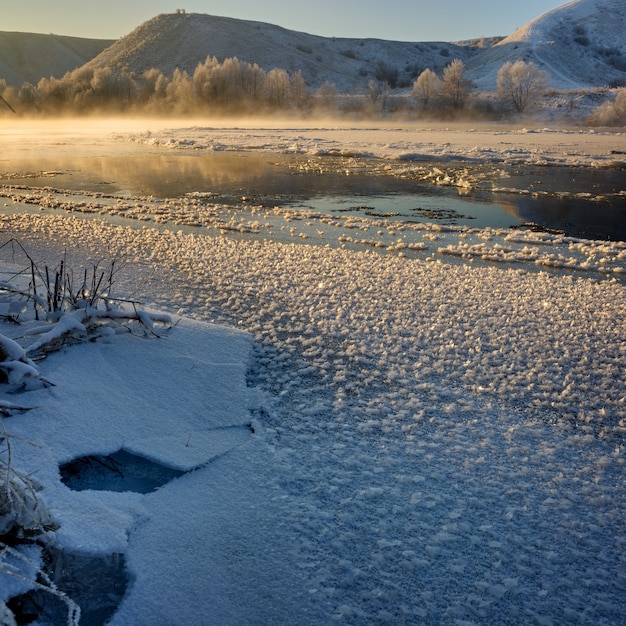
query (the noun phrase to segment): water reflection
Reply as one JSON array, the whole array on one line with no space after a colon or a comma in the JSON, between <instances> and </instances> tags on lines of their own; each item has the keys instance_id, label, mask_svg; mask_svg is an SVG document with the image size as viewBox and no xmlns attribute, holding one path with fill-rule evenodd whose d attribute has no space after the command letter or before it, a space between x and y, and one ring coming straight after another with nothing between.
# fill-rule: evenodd
<instances>
[{"instance_id":1,"label":"water reflection","mask_svg":"<svg viewBox=\"0 0 626 626\"><path fill-rule=\"evenodd\" d=\"M521 224L522 220L519 216L514 206L493 202L484 201L470 195L462 197L448 193L436 195L422 191L418 193L391 193L387 195L319 196L314 196L299 204L293 205L312 209L321 213L360 216L376 219L381 218L392 221L409 222L433 222L441 224L460 226L506 228Z\"/></svg>"},{"instance_id":2,"label":"water reflection","mask_svg":"<svg viewBox=\"0 0 626 626\"><path fill-rule=\"evenodd\" d=\"M42 158L11 161L11 170L1 173L1 183L99 192L129 196L180 197L190 193L205 194L224 204L240 204L242 200L263 206L290 205L330 214L341 212L374 219L378 216L399 221L436 222L453 225L502 228L532 222L548 229L557 229L571 235L599 239L626 239L626 194L623 190L623 171L547 167L505 168L486 165L476 167L476 180L484 181L460 195L455 187L437 187L428 180L398 175L392 166L386 169L353 159L325 157L318 167L304 156L272 156L243 153L161 154L73 158Z\"/></svg>"},{"instance_id":3,"label":"water reflection","mask_svg":"<svg viewBox=\"0 0 626 626\"><path fill-rule=\"evenodd\" d=\"M275 168L271 159L221 154L214 156L194 156L162 155L71 158L53 159L47 158L28 159L11 162L12 172L3 173L4 182L9 174L12 182L21 182L33 186L52 186L74 190L101 191L134 195L150 195L160 197L177 197L192 191L228 193L252 187L264 188L271 187L275 176Z\"/></svg>"},{"instance_id":4,"label":"water reflection","mask_svg":"<svg viewBox=\"0 0 626 626\"><path fill-rule=\"evenodd\" d=\"M587 201L574 198L565 199L550 197L531 198L527 197L515 198L515 209L521 220L538 224L550 229L561 231L571 236L592 239L613 240L626 241L626 198L619 203L612 203L600 201Z\"/></svg>"}]
</instances>

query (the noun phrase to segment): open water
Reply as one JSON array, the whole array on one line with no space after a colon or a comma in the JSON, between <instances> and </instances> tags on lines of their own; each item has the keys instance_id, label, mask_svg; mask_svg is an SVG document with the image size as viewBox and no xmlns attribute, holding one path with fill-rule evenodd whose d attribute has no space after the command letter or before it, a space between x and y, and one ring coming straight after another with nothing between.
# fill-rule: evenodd
<instances>
[{"instance_id":1,"label":"open water","mask_svg":"<svg viewBox=\"0 0 626 626\"><path fill-rule=\"evenodd\" d=\"M569 236L616 241L626 241L626 192L624 170L533 166L504 168L485 165L446 173L469 182L443 184L433 180L438 164L423 165L412 172L396 164L382 167L379 162L334 157L310 158L299 156L263 156L244 153L211 155L117 156L74 158L41 158L11 162L12 171L0 172L0 183L107 193L127 196L180 197L191 193L200 194L217 203L241 206L246 203L268 207L281 206L308 209L325 214L377 218L407 222L433 222L445 225L503 228L516 227L531 223L542 229L559 231Z\"/></svg>"}]
</instances>

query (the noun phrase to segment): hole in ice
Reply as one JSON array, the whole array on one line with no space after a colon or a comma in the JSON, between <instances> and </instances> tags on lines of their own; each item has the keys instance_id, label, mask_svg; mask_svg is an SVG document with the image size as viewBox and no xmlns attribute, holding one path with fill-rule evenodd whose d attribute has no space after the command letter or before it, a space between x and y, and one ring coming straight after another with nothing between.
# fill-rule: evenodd
<instances>
[{"instance_id":1,"label":"hole in ice","mask_svg":"<svg viewBox=\"0 0 626 626\"><path fill-rule=\"evenodd\" d=\"M66 552L52 548L47 548L44 553L44 571L58 589L72 600L80 607L81 613L80 622L81 626L100 626L108 621L120 605L129 584L124 554L94 556ZM10 609L15 615L17 624L66 624L68 617L67 605L58 597L41 589L36 589L11 599L7 604Z\"/></svg>"},{"instance_id":2,"label":"hole in ice","mask_svg":"<svg viewBox=\"0 0 626 626\"><path fill-rule=\"evenodd\" d=\"M122 449L110 455L92 455L80 457L60 466L61 480L71 489L78 491L90 489L120 492L129 491L140 493L150 493L174 479L180 476L185 472L168 467L134 454L128 452Z\"/></svg>"}]
</instances>

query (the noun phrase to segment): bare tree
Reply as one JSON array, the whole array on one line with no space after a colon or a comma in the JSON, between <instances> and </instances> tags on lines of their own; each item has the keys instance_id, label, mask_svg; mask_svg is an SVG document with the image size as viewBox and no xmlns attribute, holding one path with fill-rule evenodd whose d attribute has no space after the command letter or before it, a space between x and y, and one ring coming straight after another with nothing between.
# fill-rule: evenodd
<instances>
[{"instance_id":1,"label":"bare tree","mask_svg":"<svg viewBox=\"0 0 626 626\"><path fill-rule=\"evenodd\" d=\"M441 81L435 72L428 68L423 71L413 83L412 96L415 100L421 101L422 105L426 108L431 100L441 89Z\"/></svg>"},{"instance_id":2,"label":"bare tree","mask_svg":"<svg viewBox=\"0 0 626 626\"><path fill-rule=\"evenodd\" d=\"M388 108L390 97L390 88L388 82L381 82L373 79L369 81L368 87L369 95L373 111L383 112Z\"/></svg>"},{"instance_id":3,"label":"bare tree","mask_svg":"<svg viewBox=\"0 0 626 626\"><path fill-rule=\"evenodd\" d=\"M337 89L334 83L330 83L329 81L325 81L319 88L316 93L322 102L324 107L329 108L329 109L334 107L337 96Z\"/></svg>"},{"instance_id":4,"label":"bare tree","mask_svg":"<svg viewBox=\"0 0 626 626\"><path fill-rule=\"evenodd\" d=\"M374 76L381 84L387 83L391 88L395 88L398 84L399 72L397 68L381 60L379 61L375 70Z\"/></svg>"},{"instance_id":5,"label":"bare tree","mask_svg":"<svg viewBox=\"0 0 626 626\"><path fill-rule=\"evenodd\" d=\"M549 83L549 79L547 73L541 70L532 62L527 63L521 60L516 62L507 62L500 68L497 78L497 93L501 99L512 104L517 112L522 112L530 106L535 104L546 91Z\"/></svg>"},{"instance_id":6,"label":"bare tree","mask_svg":"<svg viewBox=\"0 0 626 626\"><path fill-rule=\"evenodd\" d=\"M455 59L444 69L442 83L442 93L449 98L454 108L462 108L471 89L471 83L465 76L465 67L463 62L459 59Z\"/></svg>"},{"instance_id":7,"label":"bare tree","mask_svg":"<svg viewBox=\"0 0 626 626\"><path fill-rule=\"evenodd\" d=\"M306 83L302 75L301 69L291 76L291 92L294 105L299 109L304 108L309 98L309 94Z\"/></svg>"},{"instance_id":8,"label":"bare tree","mask_svg":"<svg viewBox=\"0 0 626 626\"><path fill-rule=\"evenodd\" d=\"M376 107L381 99L382 98L383 90L380 82L373 79L369 81L368 87L369 95L372 104Z\"/></svg>"}]
</instances>

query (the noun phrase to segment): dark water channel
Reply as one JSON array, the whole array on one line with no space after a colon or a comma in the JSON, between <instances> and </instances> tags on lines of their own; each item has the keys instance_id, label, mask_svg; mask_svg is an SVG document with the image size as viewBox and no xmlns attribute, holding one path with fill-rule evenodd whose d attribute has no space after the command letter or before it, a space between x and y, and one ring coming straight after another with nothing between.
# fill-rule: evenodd
<instances>
[{"instance_id":1,"label":"dark water channel","mask_svg":"<svg viewBox=\"0 0 626 626\"><path fill-rule=\"evenodd\" d=\"M472 183L468 188L434 185L424 174L424 162L412 175L394 164L381 170L379 162L331 157L271 156L242 153L218 153L207 155L178 154L70 159L38 159L11 162L9 172L0 161L0 183L90 191L131 196L179 197L192 193L200 194L217 203L239 205L246 202L257 205L308 208L322 213L351 215L414 222L434 222L449 225L506 228L532 223L542 228L591 239L626 240L626 174L625 170L553 167L525 167L505 168L501 165L472 165L469 174ZM454 173L454 168L446 164L446 169Z\"/></svg>"}]
</instances>

